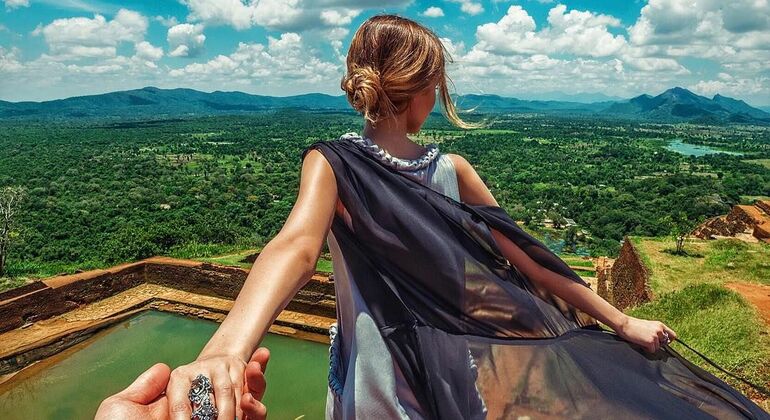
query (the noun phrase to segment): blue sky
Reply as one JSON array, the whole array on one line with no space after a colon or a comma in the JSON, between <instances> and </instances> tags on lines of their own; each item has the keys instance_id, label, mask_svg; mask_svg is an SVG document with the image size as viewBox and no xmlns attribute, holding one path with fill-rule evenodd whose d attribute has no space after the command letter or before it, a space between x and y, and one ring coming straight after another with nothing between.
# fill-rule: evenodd
<instances>
[{"instance_id":1,"label":"blue sky","mask_svg":"<svg viewBox=\"0 0 770 420\"><path fill-rule=\"evenodd\" d=\"M394 13L417 20L438 33L456 61L448 68L457 93L489 93L530 99L550 99L576 95L583 98L629 97L644 93L657 94L672 86L682 86L709 97L717 93L742 99L754 105L770 105L770 3L766 0L737 0L729 2L714 0L584 0L580 1L520 0L171 0L114 2L105 0L3 0L0 10L0 100L42 100L144 87L188 87L206 91L229 90L280 96L311 92L342 94L338 82L344 71L344 57L352 35L362 22L377 13Z\"/></svg>"}]
</instances>

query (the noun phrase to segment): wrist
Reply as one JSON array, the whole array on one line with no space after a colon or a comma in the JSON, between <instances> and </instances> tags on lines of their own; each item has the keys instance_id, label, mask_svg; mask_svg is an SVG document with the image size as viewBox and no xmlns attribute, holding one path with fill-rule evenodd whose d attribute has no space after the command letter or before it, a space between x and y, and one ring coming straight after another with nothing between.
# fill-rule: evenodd
<instances>
[{"instance_id":1,"label":"wrist","mask_svg":"<svg viewBox=\"0 0 770 420\"><path fill-rule=\"evenodd\" d=\"M616 333L620 334L624 332L629 322L631 317L626 314L620 312L616 319L612 321L611 325L609 325Z\"/></svg>"},{"instance_id":2,"label":"wrist","mask_svg":"<svg viewBox=\"0 0 770 420\"><path fill-rule=\"evenodd\" d=\"M203 349L196 359L196 361L199 361L207 359L216 358L234 359L239 361L245 364L248 363L248 358L244 357L242 353L235 351L222 351L221 349L211 350Z\"/></svg>"}]
</instances>

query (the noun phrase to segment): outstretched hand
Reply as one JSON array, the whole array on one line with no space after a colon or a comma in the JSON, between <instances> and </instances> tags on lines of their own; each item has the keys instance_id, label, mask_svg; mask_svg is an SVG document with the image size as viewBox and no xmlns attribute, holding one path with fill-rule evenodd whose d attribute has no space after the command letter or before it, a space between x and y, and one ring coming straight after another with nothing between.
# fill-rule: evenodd
<instances>
[{"instance_id":1,"label":"outstretched hand","mask_svg":"<svg viewBox=\"0 0 770 420\"><path fill-rule=\"evenodd\" d=\"M164 420L169 419L169 404L168 397L164 394L171 375L171 370L165 363L157 363L144 372L131 384L123 390L103 400L99 407L95 416L95 420L120 419L143 419ZM246 420L262 420L266 419L267 409L261 401L267 388L264 373L269 360L269 350L265 347L260 347L253 354L244 370L243 393L240 399L240 407Z\"/></svg>"},{"instance_id":2,"label":"outstretched hand","mask_svg":"<svg viewBox=\"0 0 770 420\"><path fill-rule=\"evenodd\" d=\"M670 328L660 321L647 320L631 317L629 316L624 324L616 331L622 338L639 345L649 352L653 353L659 350L661 346L666 345L677 338L676 333Z\"/></svg>"}]
</instances>

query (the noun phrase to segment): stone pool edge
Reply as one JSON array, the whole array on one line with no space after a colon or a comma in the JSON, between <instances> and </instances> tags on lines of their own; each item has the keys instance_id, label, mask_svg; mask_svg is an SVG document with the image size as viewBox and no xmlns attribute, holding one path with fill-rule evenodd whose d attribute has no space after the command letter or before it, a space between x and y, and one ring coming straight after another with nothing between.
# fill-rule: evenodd
<instances>
[{"instance_id":1,"label":"stone pool edge","mask_svg":"<svg viewBox=\"0 0 770 420\"><path fill-rule=\"evenodd\" d=\"M203 262L162 257L152 258L105 269L49 278L24 287L0 294L0 383L5 382L27 366L56 354L87 339L103 329L145 310L160 310L222 322L248 275L248 270ZM329 344L328 328L336 319L336 309L334 305L334 286L327 276L317 272L296 295L270 328L272 333Z\"/></svg>"}]
</instances>

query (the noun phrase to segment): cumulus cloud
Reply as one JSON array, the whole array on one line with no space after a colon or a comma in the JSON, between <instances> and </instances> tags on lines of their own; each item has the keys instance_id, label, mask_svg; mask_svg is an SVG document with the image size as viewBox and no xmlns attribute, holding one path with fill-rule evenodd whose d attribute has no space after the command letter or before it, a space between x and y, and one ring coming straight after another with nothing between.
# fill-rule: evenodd
<instances>
[{"instance_id":1,"label":"cumulus cloud","mask_svg":"<svg viewBox=\"0 0 770 420\"><path fill-rule=\"evenodd\" d=\"M23 7L29 7L29 0L5 0L4 2L7 9L13 9Z\"/></svg>"},{"instance_id":2,"label":"cumulus cloud","mask_svg":"<svg viewBox=\"0 0 770 420\"><path fill-rule=\"evenodd\" d=\"M142 42L135 44L135 55L140 58L146 60L153 62L157 61L161 59L163 55L163 48L153 46L152 44L146 41L142 41Z\"/></svg>"},{"instance_id":3,"label":"cumulus cloud","mask_svg":"<svg viewBox=\"0 0 770 420\"><path fill-rule=\"evenodd\" d=\"M435 18L436 17L440 17L444 16L444 12L443 11L440 7L432 6L431 6L421 13L422 16Z\"/></svg>"},{"instance_id":4,"label":"cumulus cloud","mask_svg":"<svg viewBox=\"0 0 770 420\"><path fill-rule=\"evenodd\" d=\"M476 43L466 50L462 45L455 45L449 40L443 40L448 49L452 48L455 61L450 71L458 86L464 86L463 92L486 92L487 86L495 86L496 93L515 94L560 91L565 93L602 92L622 96L665 90L682 76L691 73L673 57L656 56L646 47L631 45L624 35L614 33L623 25L616 17L591 11L569 10L562 4L557 4L549 10L546 21L540 29L532 16L521 5L511 5L504 16L497 21L478 25L476 32Z\"/></svg>"},{"instance_id":5,"label":"cumulus cloud","mask_svg":"<svg viewBox=\"0 0 770 420\"><path fill-rule=\"evenodd\" d=\"M770 61L770 2L763 0L738 0L727 2L708 0L695 2L684 0L651 0L641 10L641 14L635 23L628 28L630 42L636 46L645 47L654 54L672 56L690 56L710 59L727 64Z\"/></svg>"},{"instance_id":6,"label":"cumulus cloud","mask_svg":"<svg viewBox=\"0 0 770 420\"><path fill-rule=\"evenodd\" d=\"M0 47L0 73L4 74L18 71L22 69L22 66L18 58L20 52L18 48L14 47L7 49L1 46Z\"/></svg>"},{"instance_id":7,"label":"cumulus cloud","mask_svg":"<svg viewBox=\"0 0 770 420\"><path fill-rule=\"evenodd\" d=\"M257 25L273 30L298 32L325 27L347 25L366 8L398 7L410 4L413 0L386 0L382 1L370 0L258 0L181 0L189 9L188 21L199 22L209 25L229 25L236 29L241 30Z\"/></svg>"},{"instance_id":8,"label":"cumulus cloud","mask_svg":"<svg viewBox=\"0 0 770 420\"><path fill-rule=\"evenodd\" d=\"M204 26L201 24L191 24L186 23L176 25L170 28L167 33L167 40L169 44L169 56L174 57L197 57L202 51L206 37L203 33Z\"/></svg>"},{"instance_id":9,"label":"cumulus cloud","mask_svg":"<svg viewBox=\"0 0 770 420\"><path fill-rule=\"evenodd\" d=\"M608 27L622 26L619 20L611 16L585 11L572 10L566 13L566 6L559 4L550 10L547 19L549 25L537 32L534 19L519 5L510 6L505 16L497 22L484 24L478 27L476 35L481 44L480 48L501 53L568 53L598 57L615 54L625 46L627 40L621 35L614 35L608 31Z\"/></svg>"},{"instance_id":10,"label":"cumulus cloud","mask_svg":"<svg viewBox=\"0 0 770 420\"><path fill-rule=\"evenodd\" d=\"M36 36L43 35L52 57L64 60L88 57L115 57L118 44L125 42L137 43L142 41L148 26L147 18L136 12L124 9L120 9L113 20L108 21L103 15L97 14L92 18L81 17L57 19L45 26L39 26L31 33Z\"/></svg>"},{"instance_id":11,"label":"cumulus cloud","mask_svg":"<svg viewBox=\"0 0 770 420\"><path fill-rule=\"evenodd\" d=\"M459 3L461 11L467 14L472 15L477 15L485 11L481 3L470 0L447 0L454 3Z\"/></svg>"},{"instance_id":12,"label":"cumulus cloud","mask_svg":"<svg viewBox=\"0 0 770 420\"><path fill-rule=\"evenodd\" d=\"M299 85L336 82L341 72L340 65L322 60L316 56L308 49L303 44L301 35L289 32L281 34L278 39L269 35L267 45L259 43L239 43L235 52L229 55L220 55L204 63L192 63L180 69L171 70L170 75L181 80L193 76L198 80L206 79L219 80L227 79L229 82L244 85L258 84L264 86L274 83L284 86L288 83Z\"/></svg>"}]
</instances>

